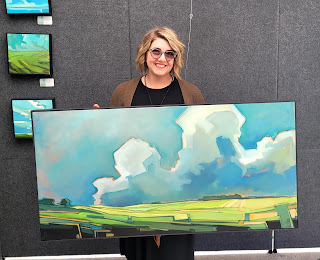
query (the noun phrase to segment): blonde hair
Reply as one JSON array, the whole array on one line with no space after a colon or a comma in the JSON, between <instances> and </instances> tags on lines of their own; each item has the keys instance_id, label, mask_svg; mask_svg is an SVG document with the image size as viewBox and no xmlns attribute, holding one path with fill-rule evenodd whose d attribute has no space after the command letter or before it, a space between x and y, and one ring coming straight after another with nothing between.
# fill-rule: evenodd
<instances>
[{"instance_id":1,"label":"blonde hair","mask_svg":"<svg viewBox=\"0 0 320 260\"><path fill-rule=\"evenodd\" d=\"M172 48L177 54L176 58L174 60L173 70L173 74L179 79L181 79L180 74L184 64L185 59L183 57L184 49L184 45L179 39L177 35L173 29L166 27L155 27L146 33L143 38L138 48L136 62L137 68L141 71L142 75L146 73L146 64L145 66L146 58L146 54L152 43L155 39L160 38L166 40Z\"/></svg>"}]
</instances>

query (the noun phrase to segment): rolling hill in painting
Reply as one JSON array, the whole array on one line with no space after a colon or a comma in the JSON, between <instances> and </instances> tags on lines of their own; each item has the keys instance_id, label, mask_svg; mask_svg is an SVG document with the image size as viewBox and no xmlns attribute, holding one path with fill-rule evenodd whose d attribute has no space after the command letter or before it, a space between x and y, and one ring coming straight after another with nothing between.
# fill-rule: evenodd
<instances>
[{"instance_id":1,"label":"rolling hill in painting","mask_svg":"<svg viewBox=\"0 0 320 260\"><path fill-rule=\"evenodd\" d=\"M49 35L41 34L16 34L8 33L7 35L8 49L9 74L29 74L46 75L50 75L50 57L49 42L50 38Z\"/></svg>"},{"instance_id":2,"label":"rolling hill in painting","mask_svg":"<svg viewBox=\"0 0 320 260\"><path fill-rule=\"evenodd\" d=\"M40 14L46 14L50 13L48 0L6 0L7 13L10 14L33 14L31 13Z\"/></svg>"},{"instance_id":3,"label":"rolling hill in painting","mask_svg":"<svg viewBox=\"0 0 320 260\"><path fill-rule=\"evenodd\" d=\"M85 110L33 112L34 138L38 186L41 232L43 240L94 237L112 237L183 233L289 228L297 227L296 151L294 102L227 105L206 105Z\"/></svg>"}]
</instances>

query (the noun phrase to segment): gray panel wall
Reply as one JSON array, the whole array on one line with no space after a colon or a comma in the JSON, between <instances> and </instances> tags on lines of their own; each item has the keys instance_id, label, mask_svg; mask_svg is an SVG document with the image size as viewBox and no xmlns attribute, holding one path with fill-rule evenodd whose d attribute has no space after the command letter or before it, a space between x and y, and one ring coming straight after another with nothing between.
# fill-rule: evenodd
<instances>
[{"instance_id":1,"label":"gray panel wall","mask_svg":"<svg viewBox=\"0 0 320 260\"><path fill-rule=\"evenodd\" d=\"M319 219L320 207L319 201L320 193L319 161L320 151L320 123L319 119L320 111L320 14L320 1L312 1L282 0L280 7L279 54L279 74L278 95L280 100L296 100L296 117L298 157L298 190L299 230L290 232L286 231L276 232L276 247L320 247L320 217Z\"/></svg>"},{"instance_id":2,"label":"gray panel wall","mask_svg":"<svg viewBox=\"0 0 320 260\"><path fill-rule=\"evenodd\" d=\"M11 98L56 98L56 108L90 108L95 102L107 107L112 93L118 84L138 75L134 62L137 48L141 38L146 31L156 25L166 25L176 30L184 44L188 44L190 0L166 0L162 1L134 0L95 0L89 2L85 0L52 0L54 26L36 26L36 16L6 16L4 1L0 7L0 58L3 62L0 68L1 121L0 128L2 135L0 142L0 191L1 201L0 238L2 246L2 255L8 256L119 253L118 239L107 239L41 242L39 234L37 187L32 140L14 140L10 102ZM319 218L320 210L318 199L320 195L318 171L319 167L319 138L320 128L318 102L319 98L320 4L318 0L203 0L193 2L193 15L188 70L181 75L199 87L204 95L207 103L224 103L296 101L297 118L299 230L276 231L276 247L311 247L320 246ZM8 32L27 33L51 33L53 41L53 67L55 83L55 88L39 88L38 77L12 77L8 75L5 34ZM271 249L271 231L258 231L253 233L239 232L196 235L196 250Z\"/></svg>"}]
</instances>

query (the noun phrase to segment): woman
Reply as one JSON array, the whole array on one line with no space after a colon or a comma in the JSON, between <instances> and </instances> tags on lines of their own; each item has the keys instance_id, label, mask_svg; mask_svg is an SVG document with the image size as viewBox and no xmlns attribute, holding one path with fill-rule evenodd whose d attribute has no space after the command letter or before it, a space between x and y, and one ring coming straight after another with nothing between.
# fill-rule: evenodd
<instances>
[{"instance_id":1,"label":"woman","mask_svg":"<svg viewBox=\"0 0 320 260\"><path fill-rule=\"evenodd\" d=\"M119 85L114 92L112 96L110 105L114 107L123 106L159 105L172 104L200 104L205 102L199 89L195 86L181 79L180 75L184 62L183 54L184 50L184 46L176 34L172 29L164 27L158 27L147 32L143 38L138 50L136 61L137 66L144 76L130 80Z\"/></svg>"},{"instance_id":2,"label":"woman","mask_svg":"<svg viewBox=\"0 0 320 260\"><path fill-rule=\"evenodd\" d=\"M144 36L138 50L136 61L137 66L140 70L143 76L130 80L119 85L114 92L111 99L111 107L154 105L185 104L200 104L205 102L199 89L195 86L181 79L180 75L184 62L183 54L184 50L184 46L176 34L172 29L165 27L156 27L147 32ZM193 235L170 235L166 236L162 236L160 246L160 236L152 237L148 237L126 238L120 239L120 248L121 254L126 255L128 260L141 260L148 259L152 260L163 259L168 260L172 259L177 260L181 259L185 260L194 259L194 239ZM93 106L98 108L98 105Z\"/></svg>"}]
</instances>

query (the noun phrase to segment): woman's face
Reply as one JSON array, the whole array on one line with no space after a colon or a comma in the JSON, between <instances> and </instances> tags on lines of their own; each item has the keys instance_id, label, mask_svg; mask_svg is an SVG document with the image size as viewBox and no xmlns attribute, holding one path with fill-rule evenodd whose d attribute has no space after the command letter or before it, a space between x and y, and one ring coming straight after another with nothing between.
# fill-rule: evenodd
<instances>
[{"instance_id":1,"label":"woman's face","mask_svg":"<svg viewBox=\"0 0 320 260\"><path fill-rule=\"evenodd\" d=\"M153 76L169 76L174 64L174 59L167 61L165 57L164 53L157 59L152 57L152 56L149 50L146 55L146 61L148 68L148 74L153 74ZM152 43L150 47L150 49L158 49L162 51L163 52L168 51L172 51L172 49L168 42L168 41L165 40L161 38L156 38Z\"/></svg>"}]
</instances>

